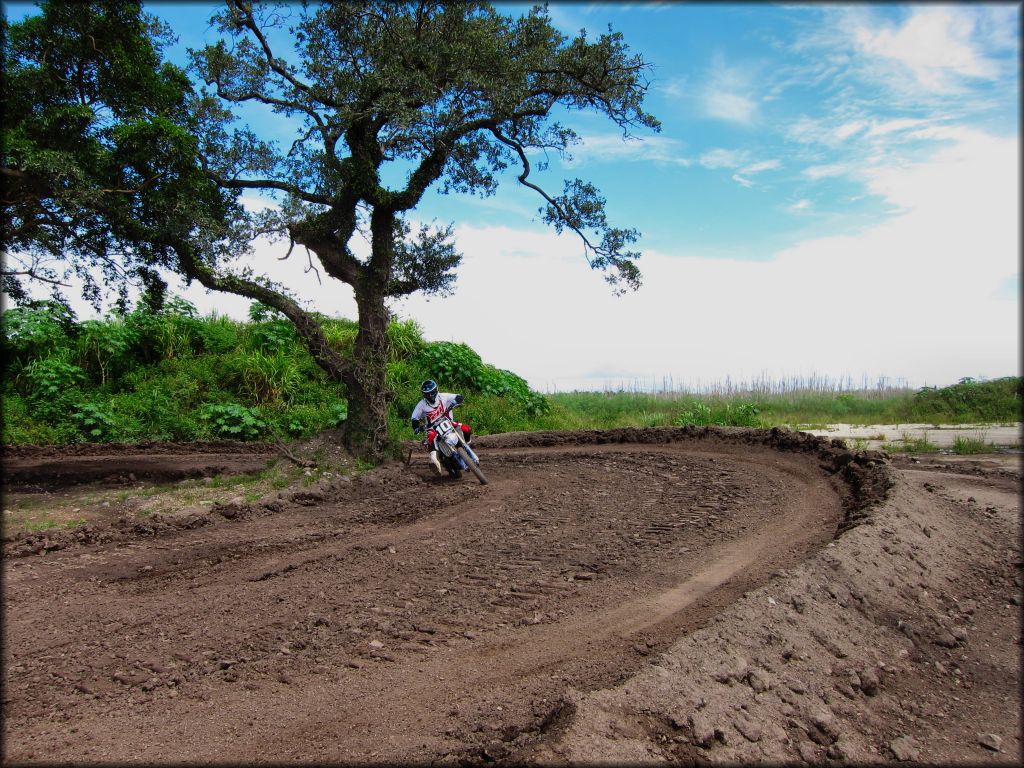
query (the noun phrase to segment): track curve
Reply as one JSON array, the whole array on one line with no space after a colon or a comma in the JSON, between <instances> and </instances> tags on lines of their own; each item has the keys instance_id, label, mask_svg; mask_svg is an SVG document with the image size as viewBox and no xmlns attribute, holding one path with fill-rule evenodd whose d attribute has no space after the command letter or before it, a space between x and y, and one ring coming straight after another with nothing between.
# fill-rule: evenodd
<instances>
[{"instance_id":1,"label":"track curve","mask_svg":"<svg viewBox=\"0 0 1024 768\"><path fill-rule=\"evenodd\" d=\"M556 726L574 691L605 687L636 671L650 656L749 590L825 545L863 501L865 467L880 467L877 456L848 454L823 439L752 430L614 433L482 438L478 447L490 484L441 480L422 459L242 510L222 510L217 522L52 553L45 558L6 559L4 735L8 760L127 761L148 757L177 762L282 760L411 762L456 755L471 758L511 756Z\"/></svg>"}]
</instances>

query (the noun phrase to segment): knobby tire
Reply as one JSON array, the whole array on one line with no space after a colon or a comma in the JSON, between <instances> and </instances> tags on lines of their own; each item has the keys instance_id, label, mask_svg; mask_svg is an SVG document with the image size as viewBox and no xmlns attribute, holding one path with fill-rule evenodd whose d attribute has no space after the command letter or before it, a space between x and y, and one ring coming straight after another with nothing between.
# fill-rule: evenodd
<instances>
[{"instance_id":1,"label":"knobby tire","mask_svg":"<svg viewBox=\"0 0 1024 768\"><path fill-rule=\"evenodd\" d=\"M457 449L459 455L476 477L481 484L488 484L488 481L476 463L473 461L465 447L460 445Z\"/></svg>"}]
</instances>

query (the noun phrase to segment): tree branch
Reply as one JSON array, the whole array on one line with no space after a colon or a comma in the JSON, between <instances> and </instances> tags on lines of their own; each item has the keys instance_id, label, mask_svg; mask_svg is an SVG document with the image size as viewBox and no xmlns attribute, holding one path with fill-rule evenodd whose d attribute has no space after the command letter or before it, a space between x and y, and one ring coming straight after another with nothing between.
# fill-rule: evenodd
<instances>
[{"instance_id":1,"label":"tree branch","mask_svg":"<svg viewBox=\"0 0 1024 768\"><path fill-rule=\"evenodd\" d=\"M584 258L593 269L593 263L587 254L596 250L584 232L570 221L568 216L560 204L548 194L545 190L528 180L531 167L522 144L505 136L494 127L491 132L498 140L515 150L519 157L523 166L523 172L519 175L518 180L521 184L535 191L543 197L547 203L554 208L565 225L575 232L581 239L584 245Z\"/></svg>"},{"instance_id":2,"label":"tree branch","mask_svg":"<svg viewBox=\"0 0 1024 768\"><path fill-rule=\"evenodd\" d=\"M308 192L295 185L271 179L226 179L210 171L206 171L208 176L221 187L236 189L275 189L287 192L309 203L325 205L331 205L334 201L329 197Z\"/></svg>"},{"instance_id":3,"label":"tree branch","mask_svg":"<svg viewBox=\"0 0 1024 768\"><path fill-rule=\"evenodd\" d=\"M290 320L304 340L310 353L316 362L336 380L340 382L352 364L331 348L319 324L314 317L300 307L296 301L285 295L266 286L236 275L222 276L218 275L200 260L190 244L180 242L174 245L182 273L188 278L196 280L209 289L243 296L255 300L279 310Z\"/></svg>"}]
</instances>

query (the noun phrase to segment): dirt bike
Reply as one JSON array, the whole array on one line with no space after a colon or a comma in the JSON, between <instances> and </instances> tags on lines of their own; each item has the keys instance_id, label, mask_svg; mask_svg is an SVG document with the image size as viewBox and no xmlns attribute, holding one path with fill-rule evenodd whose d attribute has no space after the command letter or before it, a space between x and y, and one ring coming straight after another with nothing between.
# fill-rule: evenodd
<instances>
[{"instance_id":1,"label":"dirt bike","mask_svg":"<svg viewBox=\"0 0 1024 768\"><path fill-rule=\"evenodd\" d=\"M453 403L442 415L432 422L428 423L427 428L435 430L436 434L434 444L440 464L454 478L460 478L463 471L468 470L472 472L481 484L487 484L488 480L481 471L478 457L465 441L462 430L457 428L450 417L451 411L457 406Z\"/></svg>"}]
</instances>

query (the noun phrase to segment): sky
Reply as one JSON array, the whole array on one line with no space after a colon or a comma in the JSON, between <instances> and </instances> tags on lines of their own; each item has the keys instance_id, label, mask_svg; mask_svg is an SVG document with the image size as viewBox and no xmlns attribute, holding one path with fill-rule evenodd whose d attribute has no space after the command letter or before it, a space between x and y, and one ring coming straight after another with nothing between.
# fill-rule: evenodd
<instances>
[{"instance_id":1,"label":"sky","mask_svg":"<svg viewBox=\"0 0 1024 768\"><path fill-rule=\"evenodd\" d=\"M645 108L662 122L660 134L640 129L630 141L608 120L587 113L563 116L584 139L567 161L551 155L549 170L535 179L558 191L563 178L581 176L601 188L611 224L640 230L642 288L616 298L599 273L589 270L578 238L549 230L537 214L541 200L507 173L493 198L429 194L415 212L416 220L453 224L457 247L465 256L452 297L412 296L391 305L397 317L416 319L428 339L466 342L489 363L517 372L539 391L695 386L726 380L818 378L943 386L965 377L992 378L1020 374L1020 5L1011 4L615 4L552 3L551 21L567 36L585 29L592 38L611 27L652 66ZM252 265L287 283L311 308L331 315L356 316L350 287L326 278L321 286L301 253L280 262L287 245L259 242ZM203 22L212 3L148 3L145 8L169 22L180 39L168 56L184 64L185 49L214 38ZM245 317L248 301L194 287L179 291L203 311ZM286 140L292 129L275 118L252 111L246 115L260 135ZM522 14L528 5L498 5L504 13Z\"/></svg>"}]
</instances>

